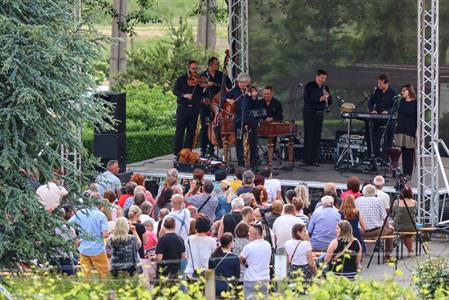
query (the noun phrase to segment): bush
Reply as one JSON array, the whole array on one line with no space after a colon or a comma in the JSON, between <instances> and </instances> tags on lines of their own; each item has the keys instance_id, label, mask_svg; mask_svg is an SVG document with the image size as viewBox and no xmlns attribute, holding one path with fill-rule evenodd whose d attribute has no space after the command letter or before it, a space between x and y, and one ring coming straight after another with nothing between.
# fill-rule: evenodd
<instances>
[{"instance_id":1,"label":"bush","mask_svg":"<svg viewBox=\"0 0 449 300\"><path fill-rule=\"evenodd\" d=\"M422 297L429 299L433 298L436 294L436 292L442 293L442 289L449 287L449 257L435 257L429 258L425 261L423 263L419 263L413 274L413 281Z\"/></svg>"},{"instance_id":2,"label":"bush","mask_svg":"<svg viewBox=\"0 0 449 300\"><path fill-rule=\"evenodd\" d=\"M126 141L126 157L127 163L130 163L144 160L159 156L168 154L173 152L174 129L167 129L165 130L154 130L135 132L127 132ZM83 143L85 148L91 153L93 153L93 132L83 132Z\"/></svg>"},{"instance_id":3,"label":"bush","mask_svg":"<svg viewBox=\"0 0 449 300\"><path fill-rule=\"evenodd\" d=\"M151 129L161 129L174 128L176 122L176 118L175 114L177 105L175 96L170 92L164 92L162 88L158 85L156 85L151 88L146 84L141 82L136 82L132 84L127 84L123 87L122 92L126 93L126 98L127 132L144 131Z\"/></svg>"}]
</instances>

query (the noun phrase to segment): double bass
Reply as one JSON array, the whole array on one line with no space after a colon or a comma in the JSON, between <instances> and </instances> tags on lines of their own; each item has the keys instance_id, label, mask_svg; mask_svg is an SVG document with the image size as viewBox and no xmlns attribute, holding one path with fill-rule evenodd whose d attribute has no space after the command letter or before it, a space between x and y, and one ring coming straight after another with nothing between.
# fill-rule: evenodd
<instances>
[{"instance_id":1,"label":"double bass","mask_svg":"<svg viewBox=\"0 0 449 300\"><path fill-rule=\"evenodd\" d=\"M225 50L225 57L223 63L223 74L221 82L220 91L215 95L214 95L211 101L211 108L212 114L211 118L212 122L209 123L208 130L208 138L211 144L220 148L223 148L222 138L221 133L220 126L219 122L220 112L223 108L223 104L221 100L221 96L227 92L226 84L227 70L227 66L229 62L230 55L229 50Z\"/></svg>"}]
</instances>

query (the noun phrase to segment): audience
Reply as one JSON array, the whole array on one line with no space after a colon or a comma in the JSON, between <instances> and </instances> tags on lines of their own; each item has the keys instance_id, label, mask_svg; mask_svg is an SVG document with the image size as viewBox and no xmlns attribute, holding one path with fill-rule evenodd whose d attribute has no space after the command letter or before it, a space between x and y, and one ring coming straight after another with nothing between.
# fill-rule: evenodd
<instances>
[{"instance_id":1,"label":"audience","mask_svg":"<svg viewBox=\"0 0 449 300\"><path fill-rule=\"evenodd\" d=\"M119 173L120 168L117 160L110 160L107 164L107 170L101 174L98 175L96 179L96 188L101 197L103 197L104 192L108 190L114 191L118 198L121 194L121 181L117 176Z\"/></svg>"},{"instance_id":2,"label":"audience","mask_svg":"<svg viewBox=\"0 0 449 300\"><path fill-rule=\"evenodd\" d=\"M115 195L116 194L112 191L109 190L104 192L103 198L107 200L111 210L111 213L112 221L115 221L117 218L122 217L124 216L123 209L119 205L115 204L116 199Z\"/></svg>"},{"instance_id":3,"label":"audience","mask_svg":"<svg viewBox=\"0 0 449 300\"><path fill-rule=\"evenodd\" d=\"M243 198L238 197L234 199L233 199L231 203L232 210L231 212L226 214L221 218L218 231L218 238L219 238L225 233L229 233L234 234L235 227L236 227L238 223L242 220L242 214L241 212L244 206Z\"/></svg>"},{"instance_id":4,"label":"audience","mask_svg":"<svg viewBox=\"0 0 449 300\"><path fill-rule=\"evenodd\" d=\"M134 182L139 186L143 187L144 189L145 199L153 205L155 204L155 201L151 192L146 190L145 187L145 177L143 174L137 173L135 173L131 176L130 181Z\"/></svg>"},{"instance_id":5,"label":"audience","mask_svg":"<svg viewBox=\"0 0 449 300\"><path fill-rule=\"evenodd\" d=\"M297 270L301 270L302 274L305 283L310 283L314 275L316 275L317 271L315 260L314 256L312 252L312 246L310 242L306 226L302 224L295 224L292 229L292 239L288 240L285 244L285 249L288 257L289 271L288 276L291 280L295 278L299 275Z\"/></svg>"},{"instance_id":6,"label":"audience","mask_svg":"<svg viewBox=\"0 0 449 300\"><path fill-rule=\"evenodd\" d=\"M285 243L292 238L292 229L295 224L300 224L304 225L304 222L299 218L295 216L295 208L293 204L288 204L284 206L283 215L282 215L276 219L273 225L273 231L275 244L277 249L285 248Z\"/></svg>"},{"instance_id":7,"label":"audience","mask_svg":"<svg viewBox=\"0 0 449 300\"><path fill-rule=\"evenodd\" d=\"M359 240L362 248L362 252L365 253L366 249L365 243L362 237L362 234L365 230L365 223L363 215L361 215L355 205L355 196L349 193L343 200L340 210L341 219L347 221L351 224L352 228L352 232L354 237ZM358 228L360 224L360 229Z\"/></svg>"},{"instance_id":8,"label":"audience","mask_svg":"<svg viewBox=\"0 0 449 300\"><path fill-rule=\"evenodd\" d=\"M267 222L271 230L273 227L273 225L276 219L280 217L282 213L283 209L283 205L281 200L274 200L272 203L271 209L271 213L270 215L266 217Z\"/></svg>"},{"instance_id":9,"label":"audience","mask_svg":"<svg viewBox=\"0 0 449 300\"><path fill-rule=\"evenodd\" d=\"M196 189L197 181L192 179L189 192L186 195L186 199L185 199L187 203L194 206L198 209L198 213L202 213L208 216L211 225L215 220L215 212L217 208L218 204L218 200L216 196L212 193L214 188L213 183L208 180L204 181L203 188L203 192L198 194L194 194L194 190Z\"/></svg>"},{"instance_id":10,"label":"audience","mask_svg":"<svg viewBox=\"0 0 449 300\"><path fill-rule=\"evenodd\" d=\"M306 226L308 225L309 221L309 217L305 215L303 211L304 207L304 202L301 198L295 197L294 198L292 204L294 205L295 209L295 216L301 219Z\"/></svg>"},{"instance_id":11,"label":"audience","mask_svg":"<svg viewBox=\"0 0 449 300\"><path fill-rule=\"evenodd\" d=\"M146 230L144 234L144 235L146 242L144 245L144 251L146 252L151 249L152 249L157 245L158 239L156 234L154 231L155 226L155 221L152 219L148 219L141 223L145 228Z\"/></svg>"},{"instance_id":12,"label":"audience","mask_svg":"<svg viewBox=\"0 0 449 300\"><path fill-rule=\"evenodd\" d=\"M243 185L239 188L237 190L237 196L240 196L241 194L248 193L252 193L252 192L254 188L254 184L255 174L250 170L248 170L244 172L242 176L243 180Z\"/></svg>"},{"instance_id":13,"label":"audience","mask_svg":"<svg viewBox=\"0 0 449 300\"><path fill-rule=\"evenodd\" d=\"M311 243L314 250L319 251L325 252L327 249L330 242L336 237L335 233L335 229L337 224L341 219L339 212L333 207L334 199L333 197L328 195L321 198L321 209L314 212L312 216L308 225L308 231L311 237Z\"/></svg>"},{"instance_id":14,"label":"audience","mask_svg":"<svg viewBox=\"0 0 449 300\"><path fill-rule=\"evenodd\" d=\"M281 182L277 179L273 179L272 176L272 171L270 167L267 166L263 168L262 169L260 173L265 179L265 181L264 185L268 193L268 203L272 203L274 200L278 200L281 199Z\"/></svg>"},{"instance_id":15,"label":"audience","mask_svg":"<svg viewBox=\"0 0 449 300\"><path fill-rule=\"evenodd\" d=\"M181 260L186 258L185 253L185 247L183 239L175 233L175 219L168 215L163 221L164 234L160 238L157 245L156 250L156 258L155 258L158 263L157 268L157 275L160 276L162 275L166 277L176 278L179 274L181 270Z\"/></svg>"},{"instance_id":16,"label":"audience","mask_svg":"<svg viewBox=\"0 0 449 300\"><path fill-rule=\"evenodd\" d=\"M375 177L373 181L373 184L376 188L376 196L383 201L385 209L388 211L390 207L390 196L382 190L384 186L385 182L385 180L383 176L379 175Z\"/></svg>"},{"instance_id":17,"label":"audience","mask_svg":"<svg viewBox=\"0 0 449 300\"><path fill-rule=\"evenodd\" d=\"M353 176L347 179L347 189L346 191L342 193L340 197L343 202L347 195L352 195L356 199L362 195L360 192L360 180L357 176Z\"/></svg>"},{"instance_id":18,"label":"audience","mask_svg":"<svg viewBox=\"0 0 449 300\"><path fill-rule=\"evenodd\" d=\"M312 213L311 206L311 200L310 198L308 186L304 183L302 183L295 187L294 192L295 190L296 196L304 201L304 207L303 211L305 215L310 217L311 213Z\"/></svg>"},{"instance_id":19,"label":"audience","mask_svg":"<svg viewBox=\"0 0 449 300\"><path fill-rule=\"evenodd\" d=\"M129 197L133 197L134 195L134 191L137 186L138 185L134 182L130 181L131 182L126 183L125 189L126 193L120 196L116 204L123 208L126 201Z\"/></svg>"},{"instance_id":20,"label":"audience","mask_svg":"<svg viewBox=\"0 0 449 300\"><path fill-rule=\"evenodd\" d=\"M191 216L189 210L183 207L184 196L179 195L172 195L171 201L172 211L167 215L175 220L175 233L179 236L185 241L189 235L190 223ZM159 237L161 237L164 233L164 228L162 228Z\"/></svg>"},{"instance_id":21,"label":"audience","mask_svg":"<svg viewBox=\"0 0 449 300\"><path fill-rule=\"evenodd\" d=\"M158 209L159 208L166 208L170 209L170 203L173 192L172 187L176 185L178 181L176 177L167 177L163 184L162 189L160 193L156 199Z\"/></svg>"},{"instance_id":22,"label":"audience","mask_svg":"<svg viewBox=\"0 0 449 300\"><path fill-rule=\"evenodd\" d=\"M235 175L235 179L230 181L230 185L233 190L236 191L243 185L243 174L246 170L244 167L240 166L238 166L235 170L234 177Z\"/></svg>"},{"instance_id":23,"label":"audience","mask_svg":"<svg viewBox=\"0 0 449 300\"><path fill-rule=\"evenodd\" d=\"M395 222L398 225L397 230L400 232L414 232L416 229L416 223L415 219L417 214L417 209L416 202L413 198L413 194L412 190L410 186L405 185L402 189L399 202L395 203L393 207L393 214ZM407 234L402 234L401 238L407 249L409 257L414 255L413 244L413 235Z\"/></svg>"},{"instance_id":24,"label":"audience","mask_svg":"<svg viewBox=\"0 0 449 300\"><path fill-rule=\"evenodd\" d=\"M140 246L138 250L138 251L140 258L144 258L145 256L144 249L144 245L147 244L146 238L145 234L146 230L145 228L140 222L141 211L139 207L135 205L132 205L129 210L128 218L130 223L130 225L134 226L141 242Z\"/></svg>"}]
</instances>

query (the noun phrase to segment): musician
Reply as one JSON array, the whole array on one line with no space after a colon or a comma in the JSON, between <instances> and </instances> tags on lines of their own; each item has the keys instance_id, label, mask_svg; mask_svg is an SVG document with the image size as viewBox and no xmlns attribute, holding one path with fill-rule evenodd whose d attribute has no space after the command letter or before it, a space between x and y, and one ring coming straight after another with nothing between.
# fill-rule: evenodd
<instances>
[{"instance_id":1,"label":"musician","mask_svg":"<svg viewBox=\"0 0 449 300\"><path fill-rule=\"evenodd\" d=\"M413 86L407 84L402 86L401 94L402 98L399 103L396 133L394 136L394 145L401 148L402 156L402 163L403 173L410 178L413 172L414 156L414 150L416 147L417 115L417 107L416 94Z\"/></svg>"},{"instance_id":2,"label":"musician","mask_svg":"<svg viewBox=\"0 0 449 300\"><path fill-rule=\"evenodd\" d=\"M207 154L212 155L214 151L213 145L210 142L208 138L208 127L210 122L213 121L212 118L211 102L213 98L216 94L220 92L223 78L223 72L219 71L219 61L217 57L211 57L208 61L208 69L200 75L208 77L207 87L203 90L204 96L201 106L200 110L201 124L201 156L205 157ZM231 89L232 85L230 79L226 76L225 80L225 84L227 89ZM218 113L218 110L215 111Z\"/></svg>"},{"instance_id":3,"label":"musician","mask_svg":"<svg viewBox=\"0 0 449 300\"><path fill-rule=\"evenodd\" d=\"M304 133L304 145L303 162L302 166L319 166L318 159L319 161L319 148L321 137L322 128L324 113L332 103L332 97L330 93L329 87L325 85L327 78L327 71L320 69L315 73L315 80L306 84L304 88L304 104L303 111Z\"/></svg>"},{"instance_id":4,"label":"musician","mask_svg":"<svg viewBox=\"0 0 449 300\"><path fill-rule=\"evenodd\" d=\"M238 163L239 166L244 166L244 151L243 147L245 126L248 126L248 136L250 156L250 166L254 171L257 167L257 132L258 124L251 112L257 104L257 101L253 101L248 91L248 87L251 79L249 75L245 73L240 73L237 78L237 85L225 95L226 101L235 104L234 127L236 140L235 144Z\"/></svg>"},{"instance_id":5,"label":"musician","mask_svg":"<svg viewBox=\"0 0 449 300\"><path fill-rule=\"evenodd\" d=\"M369 112L377 114L392 114L396 113L396 109L394 107L395 102L398 101L396 97L397 93L394 89L390 87L389 78L385 73L378 76L377 86L373 91L372 95L369 100L368 104ZM391 148L392 144L395 122L392 118L389 120L384 137L383 150L381 154L381 140L383 133L382 128L387 125L385 120L373 120L371 126L372 138L369 137L369 131L367 130L368 153L371 157L371 147L375 157L380 157L385 159L386 155L386 150Z\"/></svg>"},{"instance_id":6,"label":"musician","mask_svg":"<svg viewBox=\"0 0 449 300\"><path fill-rule=\"evenodd\" d=\"M262 100L263 106L266 110L267 114L265 121L271 122L274 121L282 121L283 119L283 112L282 105L280 101L273 97L273 87L268 85L264 87L262 95L263 95L263 99Z\"/></svg>"},{"instance_id":7,"label":"musician","mask_svg":"<svg viewBox=\"0 0 449 300\"><path fill-rule=\"evenodd\" d=\"M199 110L202 92L200 87L196 86L192 86L187 83L190 76L198 71L198 62L194 60L188 61L188 71L184 74L178 77L173 88L173 94L177 96L176 125L174 148L174 155L177 157L182 148L192 148L196 127L197 126Z\"/></svg>"}]
</instances>

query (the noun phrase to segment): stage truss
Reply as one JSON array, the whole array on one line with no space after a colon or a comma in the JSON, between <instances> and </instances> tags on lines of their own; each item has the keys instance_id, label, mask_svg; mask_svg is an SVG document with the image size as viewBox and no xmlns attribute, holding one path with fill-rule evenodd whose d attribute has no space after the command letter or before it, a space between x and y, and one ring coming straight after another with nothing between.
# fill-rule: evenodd
<instances>
[{"instance_id":1,"label":"stage truss","mask_svg":"<svg viewBox=\"0 0 449 300\"><path fill-rule=\"evenodd\" d=\"M439 170L443 170L438 149L440 143L438 129L439 107L439 72L438 68L439 50L439 0L417 0L418 12L417 45L418 49L417 62L418 83L417 88L418 116L417 158L418 188L418 199L419 207L418 218L420 223L435 225L438 221L440 209L439 176ZM229 43L231 50L231 64L233 82L240 72L249 72L248 17L248 0L229 0L228 4L229 16ZM447 179L445 177L446 193L448 189Z\"/></svg>"}]
</instances>

